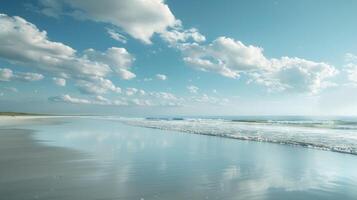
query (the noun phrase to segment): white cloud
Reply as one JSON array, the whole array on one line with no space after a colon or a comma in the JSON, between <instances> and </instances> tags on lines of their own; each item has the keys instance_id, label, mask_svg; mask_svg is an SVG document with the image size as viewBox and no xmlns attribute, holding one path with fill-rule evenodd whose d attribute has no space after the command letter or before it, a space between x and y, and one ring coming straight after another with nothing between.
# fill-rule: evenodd
<instances>
[{"instance_id":1,"label":"white cloud","mask_svg":"<svg viewBox=\"0 0 357 200\"><path fill-rule=\"evenodd\" d=\"M166 5L164 0L108 0L104 1L88 0L39 0L40 8L32 7L38 12L40 12L48 16L57 18L62 15L71 16L81 20L85 19L97 22L102 22L110 24L120 28L134 38L138 39L147 44L151 44L151 38L155 33L159 34L162 39L168 42L171 46L175 46L180 43L191 42L202 42L206 40L205 36L200 33L196 28L184 29L181 20L175 18L168 5ZM111 38L123 43L127 42L127 38L113 29L108 28L107 31Z\"/></svg>"},{"instance_id":2,"label":"white cloud","mask_svg":"<svg viewBox=\"0 0 357 200\"><path fill-rule=\"evenodd\" d=\"M351 53L346 53L345 57L345 61L349 63L357 63L357 56Z\"/></svg>"},{"instance_id":3,"label":"white cloud","mask_svg":"<svg viewBox=\"0 0 357 200\"><path fill-rule=\"evenodd\" d=\"M179 98L174 95L174 94L166 92L150 92L149 94L154 97L159 98L157 99L169 100L176 101L174 100L179 100Z\"/></svg>"},{"instance_id":4,"label":"white cloud","mask_svg":"<svg viewBox=\"0 0 357 200\"><path fill-rule=\"evenodd\" d=\"M111 38L117 41L125 44L126 42L127 44L127 38L113 29L107 28L107 32Z\"/></svg>"},{"instance_id":5,"label":"white cloud","mask_svg":"<svg viewBox=\"0 0 357 200\"><path fill-rule=\"evenodd\" d=\"M117 73L122 79L129 80L135 78L136 76L134 73L126 69L118 69Z\"/></svg>"},{"instance_id":6,"label":"white cloud","mask_svg":"<svg viewBox=\"0 0 357 200\"><path fill-rule=\"evenodd\" d=\"M39 11L49 16L68 15L83 19L89 19L94 21L108 23L121 28L131 36L144 42L150 44L151 40L150 39L154 33L162 33L169 27L174 25L176 20L175 17L163 0L111 0L102 1L92 0L66 0L62 1L58 0L54 0L50 3L47 3L47 1L41 0L42 7ZM69 7L67 10L61 9L66 6Z\"/></svg>"},{"instance_id":7,"label":"white cloud","mask_svg":"<svg viewBox=\"0 0 357 200\"><path fill-rule=\"evenodd\" d=\"M167 30L160 35L162 39L169 43L171 46L176 47L182 43L191 42L196 42L200 43L205 41L206 40L205 36L200 33L196 28L184 29L183 30L182 24L180 20L177 20L175 26Z\"/></svg>"},{"instance_id":8,"label":"white cloud","mask_svg":"<svg viewBox=\"0 0 357 200\"><path fill-rule=\"evenodd\" d=\"M357 84L357 65L351 64L349 64L347 65L345 70L348 74L347 73L348 80L355 84Z\"/></svg>"},{"instance_id":9,"label":"white cloud","mask_svg":"<svg viewBox=\"0 0 357 200\"><path fill-rule=\"evenodd\" d=\"M54 77L52 79L55 84L59 86L65 86L66 84L66 79L62 78Z\"/></svg>"},{"instance_id":10,"label":"white cloud","mask_svg":"<svg viewBox=\"0 0 357 200\"><path fill-rule=\"evenodd\" d=\"M135 98L135 99L130 100L130 102L132 105L141 106L153 106L153 105L150 100L144 99L139 99Z\"/></svg>"},{"instance_id":11,"label":"white cloud","mask_svg":"<svg viewBox=\"0 0 357 200\"><path fill-rule=\"evenodd\" d=\"M76 84L76 85L82 93L87 94L104 94L110 91L117 93L121 93L121 88L114 85L111 80L100 77L93 77L86 80L78 80Z\"/></svg>"},{"instance_id":12,"label":"white cloud","mask_svg":"<svg viewBox=\"0 0 357 200\"><path fill-rule=\"evenodd\" d=\"M66 94L67 95L63 95L49 98L50 101L57 102L62 102L74 104L91 104L91 101L90 101L86 99L84 99L72 97L70 95Z\"/></svg>"},{"instance_id":13,"label":"white cloud","mask_svg":"<svg viewBox=\"0 0 357 200\"><path fill-rule=\"evenodd\" d=\"M325 63L319 63L298 58L284 57L278 60L273 58L271 61L275 69L271 70L261 71L249 73L250 79L247 83L254 82L263 85L267 87L269 91L284 91L303 92L307 92L313 94L317 94L321 90L328 87L336 85L333 83L326 80L336 75L338 72L335 68Z\"/></svg>"},{"instance_id":14,"label":"white cloud","mask_svg":"<svg viewBox=\"0 0 357 200\"><path fill-rule=\"evenodd\" d=\"M107 102L108 100L108 99L104 97L99 95L100 96L96 96L96 99L99 101Z\"/></svg>"},{"instance_id":15,"label":"white cloud","mask_svg":"<svg viewBox=\"0 0 357 200\"><path fill-rule=\"evenodd\" d=\"M168 79L167 75L161 74L156 74L155 77L157 80L162 80L163 81ZM146 82L154 80L154 78L145 78L142 80Z\"/></svg>"},{"instance_id":16,"label":"white cloud","mask_svg":"<svg viewBox=\"0 0 357 200\"><path fill-rule=\"evenodd\" d=\"M9 80L13 77L13 73L11 69L5 68L0 68L0 81L11 81Z\"/></svg>"},{"instance_id":17,"label":"white cloud","mask_svg":"<svg viewBox=\"0 0 357 200\"><path fill-rule=\"evenodd\" d=\"M94 80L93 84L97 83L101 84L100 80L104 80L106 76L115 71L121 79L130 79L135 77L135 74L129 71L132 64L135 58L123 48L111 47L104 52L100 52L90 49L83 52L82 55L78 55L74 49L64 44L57 42L53 42L49 40L45 31L41 31L34 25L20 17L11 17L4 14L0 14L0 58L17 65L33 67L38 71L42 71L58 77L69 79L74 79L80 82L83 80L88 81ZM35 73L19 73L15 76L19 79L31 81L43 79L43 75ZM1 71L1 79L6 80L10 74L9 70ZM87 84L78 84L82 86Z\"/></svg>"},{"instance_id":18,"label":"white cloud","mask_svg":"<svg viewBox=\"0 0 357 200\"><path fill-rule=\"evenodd\" d=\"M43 79L44 77L42 74L26 72L14 72L10 69L6 68L0 68L0 81L21 80L19 81L38 81Z\"/></svg>"},{"instance_id":19,"label":"white cloud","mask_svg":"<svg viewBox=\"0 0 357 200\"><path fill-rule=\"evenodd\" d=\"M73 97L68 94L64 94L66 95L63 95L52 97L49 98L49 101L56 102L66 103L71 104L77 104L96 105L105 105L120 106L124 106L128 105L127 102L119 100L111 101L108 99L102 96L96 96L95 99L91 100L92 99L79 98Z\"/></svg>"},{"instance_id":20,"label":"white cloud","mask_svg":"<svg viewBox=\"0 0 357 200\"><path fill-rule=\"evenodd\" d=\"M24 72L26 73L22 72L17 72L14 77L19 80L28 81L38 81L43 79L45 77L41 74L36 73Z\"/></svg>"},{"instance_id":21,"label":"white cloud","mask_svg":"<svg viewBox=\"0 0 357 200\"><path fill-rule=\"evenodd\" d=\"M179 97L171 93L167 92L145 92L144 90L135 88L127 88L126 91L128 94L121 94L114 99L110 99L105 97L101 95L92 96L91 98L81 98L73 97L67 94L53 97L49 97L49 101L66 103L77 104L105 105L106 106L163 106L168 107L195 106L198 104L206 104L218 106L227 105L230 101L229 99L210 96L205 94L199 95L198 94L187 98ZM123 97L122 95L127 95Z\"/></svg>"},{"instance_id":22,"label":"white cloud","mask_svg":"<svg viewBox=\"0 0 357 200\"><path fill-rule=\"evenodd\" d=\"M127 96L131 96L136 94L139 90L135 88L127 88L125 93L126 93Z\"/></svg>"},{"instance_id":23,"label":"white cloud","mask_svg":"<svg viewBox=\"0 0 357 200\"><path fill-rule=\"evenodd\" d=\"M191 86L187 86L187 90L188 89L190 93L194 94L198 93L199 88L193 85L189 85Z\"/></svg>"},{"instance_id":24,"label":"white cloud","mask_svg":"<svg viewBox=\"0 0 357 200\"><path fill-rule=\"evenodd\" d=\"M107 74L110 70L108 67L100 65L96 63L91 63L90 61L76 57L74 49L61 43L49 41L47 38L47 32L38 30L36 26L19 17L10 17L4 14L0 14L0 37L2 38L0 41L0 57L12 63L19 64L25 66L31 66L39 69L56 73L62 72L65 73L74 72L80 74L98 74L103 75Z\"/></svg>"},{"instance_id":25,"label":"white cloud","mask_svg":"<svg viewBox=\"0 0 357 200\"><path fill-rule=\"evenodd\" d=\"M357 86L357 56L353 54L349 53L348 52L345 56L345 60L347 63L344 67L343 71L344 71L347 76L347 79L350 81L351 85Z\"/></svg>"},{"instance_id":26,"label":"white cloud","mask_svg":"<svg viewBox=\"0 0 357 200\"><path fill-rule=\"evenodd\" d=\"M94 61L101 62L106 64L123 79L127 79L125 80L131 79L135 77L135 76L136 75L129 71L130 68L135 59L130 53L129 54L125 48L110 47L112 48L108 48L105 52L99 52L93 49L88 49L84 52L85 56L85 58L87 58Z\"/></svg>"},{"instance_id":27,"label":"white cloud","mask_svg":"<svg viewBox=\"0 0 357 200\"><path fill-rule=\"evenodd\" d=\"M16 93L18 92L18 89L14 87L4 87L4 90Z\"/></svg>"},{"instance_id":28,"label":"white cloud","mask_svg":"<svg viewBox=\"0 0 357 200\"><path fill-rule=\"evenodd\" d=\"M181 45L179 48L182 52L184 56L184 61L191 66L200 70L214 72L230 78L238 78L242 74L247 74L250 78L249 83L254 82L268 87L268 90L293 91L302 92L317 93L322 89L334 84L326 80L334 76L339 72L334 67L328 64L320 62L315 62L299 58L283 57L279 59L269 59L264 56L262 48L249 45L245 45L241 42L225 37L219 37L210 44L206 45L201 45L194 43Z\"/></svg>"},{"instance_id":29,"label":"white cloud","mask_svg":"<svg viewBox=\"0 0 357 200\"><path fill-rule=\"evenodd\" d=\"M38 12L50 17L59 18L60 16L60 15L64 14L62 10L63 10L63 5L60 1L46 0L39 0L40 4L44 7L40 9L31 4L26 4L24 5L28 7L27 8L36 12Z\"/></svg>"},{"instance_id":30,"label":"white cloud","mask_svg":"<svg viewBox=\"0 0 357 200\"><path fill-rule=\"evenodd\" d=\"M139 90L139 94L142 96L146 95L146 92L143 90Z\"/></svg>"},{"instance_id":31,"label":"white cloud","mask_svg":"<svg viewBox=\"0 0 357 200\"><path fill-rule=\"evenodd\" d=\"M196 44L197 43L190 44L186 44L180 47L180 48L184 54L184 61L193 67L197 68L204 71L212 71L220 74L227 77L234 78L238 78L240 73L247 70L261 69L269 67L269 61L264 57L262 48L253 46L245 46L242 42L233 40L234 39L223 37L219 37L210 44L205 46Z\"/></svg>"},{"instance_id":32,"label":"white cloud","mask_svg":"<svg viewBox=\"0 0 357 200\"><path fill-rule=\"evenodd\" d=\"M102 96L99 95L95 97L95 101L92 102L92 104L107 105L109 105L113 103L108 99Z\"/></svg>"},{"instance_id":33,"label":"white cloud","mask_svg":"<svg viewBox=\"0 0 357 200\"><path fill-rule=\"evenodd\" d=\"M207 104L223 106L221 105L227 105L228 102L229 104L229 99L225 98L219 98L210 96L206 94L201 94L203 95L191 97L190 100L192 102L194 102L202 104L202 103Z\"/></svg>"},{"instance_id":34,"label":"white cloud","mask_svg":"<svg viewBox=\"0 0 357 200\"><path fill-rule=\"evenodd\" d=\"M163 74L156 74L156 78L159 80L167 80L167 76Z\"/></svg>"},{"instance_id":35,"label":"white cloud","mask_svg":"<svg viewBox=\"0 0 357 200\"><path fill-rule=\"evenodd\" d=\"M99 95L92 99L79 98L73 97L67 94L64 95L62 95L49 98L49 101L73 104L81 104L94 105L115 106L154 106L151 102L150 100L144 99L138 99L136 98L132 99L128 99L122 98L115 100L110 100L104 97Z\"/></svg>"},{"instance_id":36,"label":"white cloud","mask_svg":"<svg viewBox=\"0 0 357 200\"><path fill-rule=\"evenodd\" d=\"M148 81L152 81L154 79L150 78L145 78L142 80L147 82Z\"/></svg>"}]
</instances>

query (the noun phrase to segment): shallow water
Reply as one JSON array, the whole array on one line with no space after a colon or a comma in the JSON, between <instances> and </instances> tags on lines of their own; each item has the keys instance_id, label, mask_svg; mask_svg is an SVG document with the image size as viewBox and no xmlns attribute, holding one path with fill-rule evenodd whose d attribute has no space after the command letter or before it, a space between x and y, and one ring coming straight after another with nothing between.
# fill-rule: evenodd
<instances>
[{"instance_id":1,"label":"shallow water","mask_svg":"<svg viewBox=\"0 0 357 200\"><path fill-rule=\"evenodd\" d=\"M214 137L138 127L125 125L117 121L101 119L66 118L61 120L66 123L45 125L25 125L30 128L38 131L33 138L45 145L68 148L88 153L96 166L92 172L75 178L94 183L95 189L82 190L87 193L102 192L101 199L174 199L301 199L357 199L357 156L326 151L277 144L235 140L219 137ZM62 191L53 190L52 199L58 199ZM74 191L78 188L70 188Z\"/></svg>"}]
</instances>

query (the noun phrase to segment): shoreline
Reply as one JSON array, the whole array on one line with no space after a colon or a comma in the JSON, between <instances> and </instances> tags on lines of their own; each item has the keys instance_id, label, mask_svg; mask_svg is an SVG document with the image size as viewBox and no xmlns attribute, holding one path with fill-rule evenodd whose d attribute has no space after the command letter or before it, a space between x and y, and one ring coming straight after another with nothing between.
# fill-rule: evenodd
<instances>
[{"instance_id":1,"label":"shoreline","mask_svg":"<svg viewBox=\"0 0 357 200\"><path fill-rule=\"evenodd\" d=\"M136 127L140 127L165 131L176 131L182 133L201 135L213 137L217 137L237 140L242 141L249 141L261 143L267 143L298 147L301 148L313 149L337 153L347 154L357 156L357 151L352 149L350 150L346 149L332 148L328 146L322 144L320 145L312 143L301 142L293 141L278 141L258 138L252 137L247 138L247 137L232 135L222 135L210 133L183 131L169 129L152 126L133 124L124 120L118 119L113 120L127 125ZM44 123L47 124L53 119L52 123L61 123L61 120L56 120L63 118L86 118L93 119L108 120L110 121L114 119L101 116L85 115L76 116L60 115L34 115L16 116L0 115L0 129L4 127L9 127L19 125L24 125Z\"/></svg>"}]
</instances>

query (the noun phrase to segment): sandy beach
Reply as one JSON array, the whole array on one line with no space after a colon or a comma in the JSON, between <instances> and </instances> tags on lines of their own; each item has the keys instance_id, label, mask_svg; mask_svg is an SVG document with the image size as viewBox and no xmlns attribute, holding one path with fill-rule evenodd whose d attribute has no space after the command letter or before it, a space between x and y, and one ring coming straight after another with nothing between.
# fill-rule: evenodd
<instances>
[{"instance_id":1,"label":"sandy beach","mask_svg":"<svg viewBox=\"0 0 357 200\"><path fill-rule=\"evenodd\" d=\"M0 129L0 170L1 174L0 187L0 193L3 199L53 199L54 197L62 199L76 199L93 197L93 194L89 194L85 191L91 190L92 182L81 179L95 170L95 166L88 155L81 152L64 148L52 147L41 145L39 141L35 141L32 137L33 131L24 129ZM53 196L54 193L58 195Z\"/></svg>"},{"instance_id":2,"label":"sandy beach","mask_svg":"<svg viewBox=\"0 0 357 200\"><path fill-rule=\"evenodd\" d=\"M59 118L43 118L7 119L13 123L0 127L0 196L5 199L154 199L301 199L355 199L357 192L357 174L355 168L357 164L357 156L283 145L238 140L129 126L111 120L88 118Z\"/></svg>"}]
</instances>

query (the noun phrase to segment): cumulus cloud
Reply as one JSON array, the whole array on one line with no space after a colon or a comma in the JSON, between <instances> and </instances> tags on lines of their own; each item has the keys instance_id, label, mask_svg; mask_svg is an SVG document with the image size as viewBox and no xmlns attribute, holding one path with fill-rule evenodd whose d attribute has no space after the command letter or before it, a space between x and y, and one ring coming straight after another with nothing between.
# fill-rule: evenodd
<instances>
[{"instance_id":1,"label":"cumulus cloud","mask_svg":"<svg viewBox=\"0 0 357 200\"><path fill-rule=\"evenodd\" d=\"M107 66L100 65L97 63L93 63L88 60L79 58L75 56L75 50L68 46L61 43L49 41L47 38L47 32L38 30L36 26L19 17L10 17L4 14L0 14L0 36L3 40L0 40L0 57L12 63L19 64L25 66L31 66L39 69L56 73L62 72L71 74L71 72L82 74L91 74L89 75L98 74L103 75L107 74L110 70Z\"/></svg>"},{"instance_id":2,"label":"cumulus cloud","mask_svg":"<svg viewBox=\"0 0 357 200\"><path fill-rule=\"evenodd\" d=\"M182 98L178 97L171 93L167 92L147 92L141 89L133 88L127 88L126 93L127 97L132 98L129 102L132 102L128 104L131 105L135 105L144 106L142 105L151 106L182 106L184 102L184 98Z\"/></svg>"},{"instance_id":3,"label":"cumulus cloud","mask_svg":"<svg viewBox=\"0 0 357 200\"><path fill-rule=\"evenodd\" d=\"M126 69L118 69L117 74L118 72L118 74L122 79L129 80L135 78L136 76L134 73Z\"/></svg>"},{"instance_id":4,"label":"cumulus cloud","mask_svg":"<svg viewBox=\"0 0 357 200\"><path fill-rule=\"evenodd\" d=\"M111 38L117 41L125 44L126 42L127 44L127 38L123 35L119 33L113 29L107 28L107 32Z\"/></svg>"},{"instance_id":5,"label":"cumulus cloud","mask_svg":"<svg viewBox=\"0 0 357 200\"><path fill-rule=\"evenodd\" d=\"M127 96L131 96L136 94L139 90L135 88L127 88L125 93L126 93Z\"/></svg>"},{"instance_id":6,"label":"cumulus cloud","mask_svg":"<svg viewBox=\"0 0 357 200\"><path fill-rule=\"evenodd\" d=\"M109 99L102 96L96 96L94 100L91 101L91 104L97 105L116 106L127 106L129 105L127 101L127 100L124 99L110 100Z\"/></svg>"},{"instance_id":7,"label":"cumulus cloud","mask_svg":"<svg viewBox=\"0 0 357 200\"><path fill-rule=\"evenodd\" d=\"M27 81L38 81L43 79L45 77L41 74L36 73L24 72L26 73L22 72L17 72L14 77L17 79Z\"/></svg>"},{"instance_id":8,"label":"cumulus cloud","mask_svg":"<svg viewBox=\"0 0 357 200\"><path fill-rule=\"evenodd\" d=\"M265 71L252 73L250 74L252 78L251 81L267 86L271 90L278 91L310 92L308 93L315 94L327 87L335 85L335 84L327 80L335 75L339 72L335 68L325 63L319 63L298 58L284 57L278 60L273 58L271 61L276 69Z\"/></svg>"},{"instance_id":9,"label":"cumulus cloud","mask_svg":"<svg viewBox=\"0 0 357 200\"><path fill-rule=\"evenodd\" d=\"M57 18L62 15L71 16L81 20L85 19L97 22L102 22L110 24L120 28L134 38L138 39L147 44L151 44L151 37L156 33L171 46L176 46L180 43L191 42L202 42L206 40L205 36L200 33L196 28L184 29L181 20L175 18L168 5L166 5L164 0L107 0L103 1L87 0L39 0L39 9L33 6L32 10L34 9L48 16ZM107 32L111 38L123 43L127 42L127 38L113 29L108 28Z\"/></svg>"},{"instance_id":10,"label":"cumulus cloud","mask_svg":"<svg viewBox=\"0 0 357 200\"><path fill-rule=\"evenodd\" d=\"M147 82L148 81L152 81L154 79L150 78L144 78L143 81Z\"/></svg>"},{"instance_id":11,"label":"cumulus cloud","mask_svg":"<svg viewBox=\"0 0 357 200\"><path fill-rule=\"evenodd\" d=\"M44 77L42 74L26 72L14 72L10 69L6 68L0 68L0 81L21 80L19 81L38 81L43 79Z\"/></svg>"},{"instance_id":12,"label":"cumulus cloud","mask_svg":"<svg viewBox=\"0 0 357 200\"><path fill-rule=\"evenodd\" d=\"M349 53L348 52L345 56L345 61L348 63L344 66L344 70L343 70L347 75L348 80L353 84L351 85L357 85L357 56L353 54Z\"/></svg>"},{"instance_id":13,"label":"cumulus cloud","mask_svg":"<svg viewBox=\"0 0 357 200\"><path fill-rule=\"evenodd\" d=\"M220 74L227 77L234 78L238 78L240 73L240 72L248 70L261 69L269 67L269 61L264 57L262 48L253 46L245 46L242 42L233 40L234 39L223 37L219 37L210 44L208 45L199 45L195 43L183 45L181 49L184 54L184 61L191 66L203 71L212 71Z\"/></svg>"},{"instance_id":14,"label":"cumulus cloud","mask_svg":"<svg viewBox=\"0 0 357 200\"><path fill-rule=\"evenodd\" d=\"M191 97L190 100L192 102L194 102L202 104L206 104L217 105L221 106L226 105L230 102L228 98L221 98L210 96L206 94L201 94L203 95L195 96Z\"/></svg>"},{"instance_id":15,"label":"cumulus cloud","mask_svg":"<svg viewBox=\"0 0 357 200\"><path fill-rule=\"evenodd\" d=\"M111 80L100 77L92 77L85 80L78 80L76 84L76 85L83 94L104 94L110 91L117 93L121 93L121 88L114 85Z\"/></svg>"},{"instance_id":16,"label":"cumulus cloud","mask_svg":"<svg viewBox=\"0 0 357 200\"><path fill-rule=\"evenodd\" d=\"M113 72L123 79L131 79L135 77L135 74L129 71L132 64L135 58L123 48L112 47L103 52L99 52L93 49L86 50L80 55L72 48L64 44L58 42L54 42L49 40L45 31L41 31L33 24L20 17L11 17L4 14L0 14L0 58L17 65L24 66L29 66L49 74L62 78L70 78L78 81L82 91L89 91L89 89L82 89L89 85L95 89L94 83L102 84L108 75ZM43 78L43 75L34 73L20 73L13 75L8 69L1 71L1 79L6 80L11 76L15 76L21 79L29 81L39 80ZM117 91L116 89L106 89L108 90ZM92 80L92 84L87 83Z\"/></svg>"},{"instance_id":17,"label":"cumulus cloud","mask_svg":"<svg viewBox=\"0 0 357 200\"><path fill-rule=\"evenodd\" d=\"M132 99L131 98L130 103L137 106L151 106L153 105L150 100L145 99L141 99L135 98L136 99Z\"/></svg>"},{"instance_id":18,"label":"cumulus cloud","mask_svg":"<svg viewBox=\"0 0 357 200\"><path fill-rule=\"evenodd\" d=\"M253 82L267 86L269 90L292 91L315 93L326 87L333 85L328 79L334 76L338 73L337 69L327 63L311 61L299 58L284 57L277 59L274 58L270 59L265 57L263 53L263 48L250 45L248 46L239 41L225 37L219 37L211 43L207 45L200 45L196 43L188 43L180 46L179 48L182 52L184 56L183 60L189 65L200 70L214 72L226 77L233 78L238 78L242 74L247 74L250 78L249 83Z\"/></svg>"},{"instance_id":19,"label":"cumulus cloud","mask_svg":"<svg viewBox=\"0 0 357 200\"><path fill-rule=\"evenodd\" d=\"M167 76L163 74L156 74L156 78L159 80L167 80Z\"/></svg>"},{"instance_id":20,"label":"cumulus cloud","mask_svg":"<svg viewBox=\"0 0 357 200\"><path fill-rule=\"evenodd\" d=\"M154 97L165 100L173 100L171 101L179 100L179 98L174 95L174 94L166 92L150 92L149 94Z\"/></svg>"},{"instance_id":21,"label":"cumulus cloud","mask_svg":"<svg viewBox=\"0 0 357 200\"><path fill-rule=\"evenodd\" d=\"M127 88L126 91L129 94L120 94L113 99L110 99L101 95L92 96L89 98L85 98L73 97L67 94L53 97L49 97L49 101L56 102L75 104L89 104L93 105L114 106L140 106L138 107L147 106L160 106L175 107L190 106L200 104L205 104L218 106L227 105L230 101L226 98L222 98L206 95L208 94L197 94L186 98L177 96L171 93L167 92L145 91L141 89L135 88Z\"/></svg>"},{"instance_id":22,"label":"cumulus cloud","mask_svg":"<svg viewBox=\"0 0 357 200\"><path fill-rule=\"evenodd\" d=\"M131 79L135 77L135 74L129 71L130 68L135 59L130 53L129 54L125 48L110 47L112 48L108 48L105 52L99 52L93 49L88 49L84 52L85 58L95 61L104 63L106 64L123 79L127 79L125 80Z\"/></svg>"},{"instance_id":23,"label":"cumulus cloud","mask_svg":"<svg viewBox=\"0 0 357 200\"><path fill-rule=\"evenodd\" d=\"M191 86L187 86L187 90L188 89L190 93L194 94L198 93L199 88L193 85L189 85Z\"/></svg>"},{"instance_id":24,"label":"cumulus cloud","mask_svg":"<svg viewBox=\"0 0 357 200\"><path fill-rule=\"evenodd\" d=\"M52 79L55 84L59 86L63 86L62 87L66 85L66 79L62 78L54 77Z\"/></svg>"},{"instance_id":25,"label":"cumulus cloud","mask_svg":"<svg viewBox=\"0 0 357 200\"><path fill-rule=\"evenodd\" d=\"M180 20L177 20L175 26L172 27L165 31L160 35L162 39L170 44L171 46L176 47L184 43L191 42L195 42L200 43L205 41L206 39L204 35L199 32L197 28L184 29Z\"/></svg>"},{"instance_id":26,"label":"cumulus cloud","mask_svg":"<svg viewBox=\"0 0 357 200\"><path fill-rule=\"evenodd\" d=\"M90 99L73 97L68 94L64 94L66 95L63 95L52 97L49 98L49 101L56 102L66 103L71 104L77 104L96 105L110 105L121 106L128 105L127 103L120 100L111 101L101 96L96 96L95 99Z\"/></svg>"},{"instance_id":27,"label":"cumulus cloud","mask_svg":"<svg viewBox=\"0 0 357 200\"><path fill-rule=\"evenodd\" d=\"M11 81L9 80L13 77L13 73L11 69L5 68L0 68L0 81Z\"/></svg>"},{"instance_id":28,"label":"cumulus cloud","mask_svg":"<svg viewBox=\"0 0 357 200\"><path fill-rule=\"evenodd\" d=\"M345 57L345 61L349 63L357 63L357 56L351 53L346 53Z\"/></svg>"},{"instance_id":29,"label":"cumulus cloud","mask_svg":"<svg viewBox=\"0 0 357 200\"><path fill-rule=\"evenodd\" d=\"M49 100L55 102L62 102L76 104L91 104L91 101L90 101L86 99L84 99L72 97L70 95L66 94L67 95L63 95L54 97L50 97Z\"/></svg>"},{"instance_id":30,"label":"cumulus cloud","mask_svg":"<svg viewBox=\"0 0 357 200\"><path fill-rule=\"evenodd\" d=\"M121 28L132 37L140 40L148 44L151 44L151 38L154 33L162 33L169 27L174 25L176 20L169 7L165 4L163 0L107 0L103 1L91 0L54 0L49 3L48 0L40 0L40 12L46 15L54 17L61 15L69 15L81 19L87 19L99 22L108 23ZM68 7L68 9L63 9L64 7Z\"/></svg>"},{"instance_id":31,"label":"cumulus cloud","mask_svg":"<svg viewBox=\"0 0 357 200\"><path fill-rule=\"evenodd\" d=\"M356 65L351 64L347 65L345 70L348 74L347 77L348 75L348 80L356 84L357 84L357 65Z\"/></svg>"},{"instance_id":32,"label":"cumulus cloud","mask_svg":"<svg viewBox=\"0 0 357 200\"><path fill-rule=\"evenodd\" d=\"M154 105L150 100L146 99L137 99L139 98L129 99L122 98L115 100L110 100L102 96L97 96L93 99L81 98L73 97L68 94L64 94L66 95L62 95L49 98L49 101L56 102L66 103L71 104L78 104L95 105L116 106L154 106Z\"/></svg>"}]
</instances>

